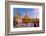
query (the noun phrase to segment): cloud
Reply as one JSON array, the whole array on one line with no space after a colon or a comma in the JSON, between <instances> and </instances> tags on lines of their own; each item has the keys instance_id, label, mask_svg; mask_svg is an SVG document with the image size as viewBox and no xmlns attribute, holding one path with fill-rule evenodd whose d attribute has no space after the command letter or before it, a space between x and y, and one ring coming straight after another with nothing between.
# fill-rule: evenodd
<instances>
[{"instance_id":1,"label":"cloud","mask_svg":"<svg viewBox=\"0 0 46 36\"><path fill-rule=\"evenodd\" d=\"M29 12L31 13L28 13L30 17L39 17L39 9L37 8L32 8L34 9L27 11Z\"/></svg>"}]
</instances>

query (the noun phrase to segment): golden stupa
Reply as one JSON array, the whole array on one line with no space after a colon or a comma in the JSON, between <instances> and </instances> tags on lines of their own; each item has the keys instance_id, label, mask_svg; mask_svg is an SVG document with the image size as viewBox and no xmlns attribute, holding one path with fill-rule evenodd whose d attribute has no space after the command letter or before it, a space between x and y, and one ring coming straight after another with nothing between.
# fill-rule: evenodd
<instances>
[{"instance_id":1,"label":"golden stupa","mask_svg":"<svg viewBox=\"0 0 46 36\"><path fill-rule=\"evenodd\" d=\"M22 20L23 23L27 23L31 22L31 18L29 18L27 14L26 14Z\"/></svg>"}]
</instances>

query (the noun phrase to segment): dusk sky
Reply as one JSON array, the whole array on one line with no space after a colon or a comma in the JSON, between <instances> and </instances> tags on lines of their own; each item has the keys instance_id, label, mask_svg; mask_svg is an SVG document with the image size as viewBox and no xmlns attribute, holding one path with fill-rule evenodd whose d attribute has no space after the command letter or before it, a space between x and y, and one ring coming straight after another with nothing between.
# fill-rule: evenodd
<instances>
[{"instance_id":1,"label":"dusk sky","mask_svg":"<svg viewBox=\"0 0 46 36\"><path fill-rule=\"evenodd\" d=\"M13 15L15 16L17 12L21 15L19 16L22 16L27 13L28 14L31 16L36 17L34 16L38 17L39 16L39 12L38 8L13 8Z\"/></svg>"}]
</instances>

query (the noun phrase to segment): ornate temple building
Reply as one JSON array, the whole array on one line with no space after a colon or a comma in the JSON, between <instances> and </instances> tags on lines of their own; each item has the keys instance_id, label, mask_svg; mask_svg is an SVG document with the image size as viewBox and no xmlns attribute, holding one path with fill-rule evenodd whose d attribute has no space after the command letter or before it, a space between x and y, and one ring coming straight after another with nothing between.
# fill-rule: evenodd
<instances>
[{"instance_id":1,"label":"ornate temple building","mask_svg":"<svg viewBox=\"0 0 46 36\"><path fill-rule=\"evenodd\" d=\"M14 20L15 24L20 23L26 23L24 24L29 23L35 23L33 24L38 23L39 25L39 19L35 18L36 19L32 18L29 18L27 14L25 14L24 18L23 16L21 17L19 13L16 13L15 17L14 15Z\"/></svg>"},{"instance_id":2,"label":"ornate temple building","mask_svg":"<svg viewBox=\"0 0 46 36\"><path fill-rule=\"evenodd\" d=\"M22 22L22 19L19 13L16 13L15 20L15 22L20 23Z\"/></svg>"}]
</instances>

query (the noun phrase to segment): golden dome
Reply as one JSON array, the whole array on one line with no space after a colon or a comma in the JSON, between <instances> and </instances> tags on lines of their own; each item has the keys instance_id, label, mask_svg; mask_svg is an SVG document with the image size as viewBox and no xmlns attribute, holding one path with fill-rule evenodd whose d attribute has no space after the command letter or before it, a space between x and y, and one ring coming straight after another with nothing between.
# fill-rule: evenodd
<instances>
[{"instance_id":1,"label":"golden dome","mask_svg":"<svg viewBox=\"0 0 46 36\"><path fill-rule=\"evenodd\" d=\"M29 23L31 20L26 14L22 20L23 23Z\"/></svg>"}]
</instances>

